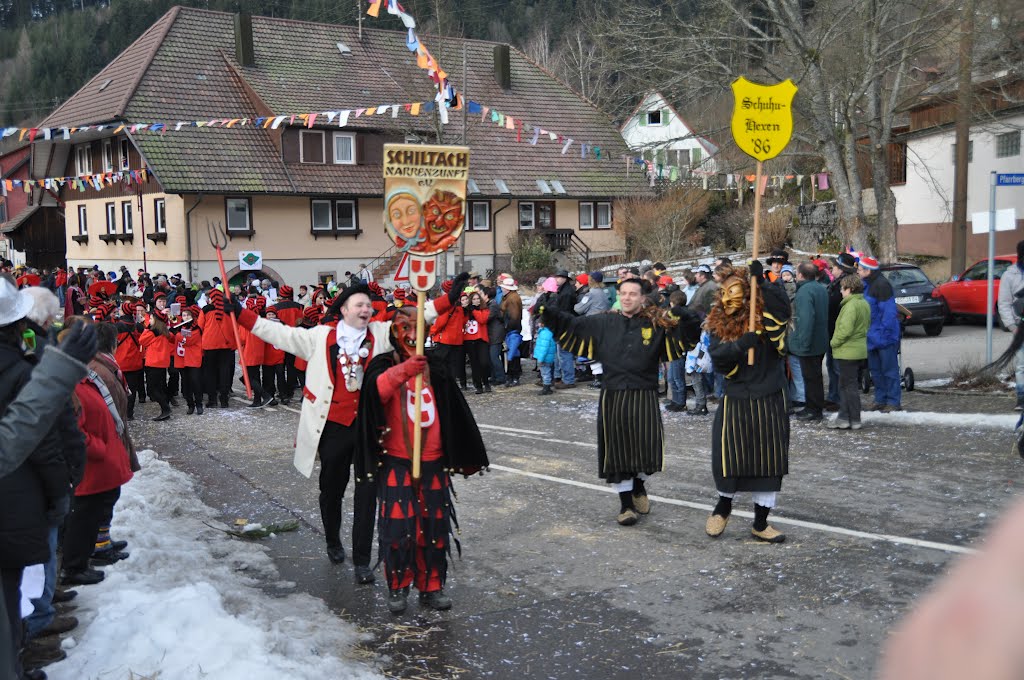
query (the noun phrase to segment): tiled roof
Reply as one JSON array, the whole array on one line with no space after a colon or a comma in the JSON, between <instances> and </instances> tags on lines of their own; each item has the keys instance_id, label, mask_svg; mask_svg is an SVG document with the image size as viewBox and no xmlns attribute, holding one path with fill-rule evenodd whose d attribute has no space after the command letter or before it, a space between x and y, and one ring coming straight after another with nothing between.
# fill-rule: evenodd
<instances>
[{"instance_id":1,"label":"tiled roof","mask_svg":"<svg viewBox=\"0 0 1024 680\"><path fill-rule=\"evenodd\" d=\"M92 122L118 115L131 122L153 122L329 111L433 99L432 84L405 46L405 33L364 28L361 41L356 28L253 16L255 66L241 68L235 61L233 14L175 7L85 87L47 119L50 125ZM630 195L645 188L641 172L626 173L626 145L611 120L517 50L511 49L512 90L503 92L494 78L493 51L496 43L420 35L459 90L468 98L527 122L602 149L602 156L613 160L581 159L578 143L562 156L561 145L544 138L531 147L532 133L523 132L521 142L516 143L516 133L480 119L480 113L468 116L467 141L472 150L471 173L485 195L498 195L493 180L504 179L516 196L541 196L536 179L559 179L570 197ZM381 195L383 184L379 165L306 165L283 162L270 131L254 129L189 129L164 133L140 132L134 138L165 190L173 192L222 191L317 194ZM428 141L433 141L433 115L414 118L402 110L397 116L350 117L347 129L385 130L393 134L417 131ZM139 74L123 108L95 95L94 89L114 73ZM462 111L452 111L444 133L445 143L461 143ZM463 46L467 55L468 79L461 78ZM340 41L352 51L342 56L337 46Z\"/></svg>"},{"instance_id":2,"label":"tiled roof","mask_svg":"<svg viewBox=\"0 0 1024 680\"><path fill-rule=\"evenodd\" d=\"M112 62L89 81L86 85L43 120L38 127L54 127L102 123L122 118L128 102L144 74L167 31L174 23L180 9L176 6L165 14Z\"/></svg>"},{"instance_id":3,"label":"tiled roof","mask_svg":"<svg viewBox=\"0 0 1024 680\"><path fill-rule=\"evenodd\" d=\"M38 205L26 206L22 211L8 221L0 224L0 233L10 233L15 231L21 226L42 207Z\"/></svg>"}]
</instances>

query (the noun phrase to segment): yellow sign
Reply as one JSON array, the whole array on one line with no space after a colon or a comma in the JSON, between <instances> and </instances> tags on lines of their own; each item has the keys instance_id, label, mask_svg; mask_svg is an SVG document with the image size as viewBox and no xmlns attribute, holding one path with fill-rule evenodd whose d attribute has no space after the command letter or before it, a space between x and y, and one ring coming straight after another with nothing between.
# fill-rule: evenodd
<instances>
[{"instance_id":1,"label":"yellow sign","mask_svg":"<svg viewBox=\"0 0 1024 680\"><path fill-rule=\"evenodd\" d=\"M791 103L798 89L789 79L775 85L767 86L752 82L742 76L732 83L734 106L731 126L734 139L741 150L760 162L776 157L788 144L792 136L793 122Z\"/></svg>"}]
</instances>

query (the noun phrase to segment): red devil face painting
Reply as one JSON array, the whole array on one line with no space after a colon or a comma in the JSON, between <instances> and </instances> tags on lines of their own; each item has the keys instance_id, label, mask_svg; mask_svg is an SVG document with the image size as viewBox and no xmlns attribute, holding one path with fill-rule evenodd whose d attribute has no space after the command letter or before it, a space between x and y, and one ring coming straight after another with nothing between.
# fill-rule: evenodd
<instances>
[{"instance_id":1,"label":"red devil face painting","mask_svg":"<svg viewBox=\"0 0 1024 680\"><path fill-rule=\"evenodd\" d=\"M459 230L463 224L463 200L452 191L435 191L429 200L423 205L423 215L426 232L427 250L432 252L449 248L457 239Z\"/></svg>"}]
</instances>

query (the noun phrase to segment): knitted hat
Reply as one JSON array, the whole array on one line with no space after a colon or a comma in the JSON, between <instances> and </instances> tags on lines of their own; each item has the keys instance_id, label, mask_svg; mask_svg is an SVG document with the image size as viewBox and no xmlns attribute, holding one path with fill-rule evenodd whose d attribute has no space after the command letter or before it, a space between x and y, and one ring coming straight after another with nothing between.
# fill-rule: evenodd
<instances>
[{"instance_id":1,"label":"knitted hat","mask_svg":"<svg viewBox=\"0 0 1024 680\"><path fill-rule=\"evenodd\" d=\"M245 307L249 310L255 312L257 311L257 304L256 300L263 298L251 297L245 299Z\"/></svg>"},{"instance_id":2,"label":"knitted hat","mask_svg":"<svg viewBox=\"0 0 1024 680\"><path fill-rule=\"evenodd\" d=\"M258 297L252 298L255 302L256 308L261 312L265 311L267 307L267 298L260 296L256 296Z\"/></svg>"},{"instance_id":3,"label":"knitted hat","mask_svg":"<svg viewBox=\"0 0 1024 680\"><path fill-rule=\"evenodd\" d=\"M105 302L104 298L94 295L90 296L88 304L90 308L97 308Z\"/></svg>"},{"instance_id":4,"label":"knitted hat","mask_svg":"<svg viewBox=\"0 0 1024 680\"><path fill-rule=\"evenodd\" d=\"M454 281L450 279L442 282L441 286L442 292L449 293L451 289Z\"/></svg>"},{"instance_id":5,"label":"knitted hat","mask_svg":"<svg viewBox=\"0 0 1024 680\"><path fill-rule=\"evenodd\" d=\"M857 262L856 258L851 253L840 253L838 256L832 259L833 264L838 267L843 271L847 273L855 273Z\"/></svg>"},{"instance_id":6,"label":"knitted hat","mask_svg":"<svg viewBox=\"0 0 1024 680\"><path fill-rule=\"evenodd\" d=\"M581 273L575 277L576 282L580 283L582 285L589 285L589 276L585 273Z\"/></svg>"},{"instance_id":7,"label":"knitted hat","mask_svg":"<svg viewBox=\"0 0 1024 680\"><path fill-rule=\"evenodd\" d=\"M187 304L187 300L186 296L182 295L179 295L175 297L174 302L183 305Z\"/></svg>"},{"instance_id":8,"label":"knitted hat","mask_svg":"<svg viewBox=\"0 0 1024 680\"><path fill-rule=\"evenodd\" d=\"M862 255L859 261L859 265L864 268L870 270L879 270L879 263L877 259L873 257L866 255Z\"/></svg>"},{"instance_id":9,"label":"knitted hat","mask_svg":"<svg viewBox=\"0 0 1024 680\"><path fill-rule=\"evenodd\" d=\"M153 316L157 319L165 323L168 321L168 314L166 310L157 309L153 311Z\"/></svg>"},{"instance_id":10,"label":"knitted hat","mask_svg":"<svg viewBox=\"0 0 1024 680\"><path fill-rule=\"evenodd\" d=\"M706 264L702 264L698 266L692 271L698 273L702 273L708 275L712 274L712 270L710 266Z\"/></svg>"},{"instance_id":11,"label":"knitted hat","mask_svg":"<svg viewBox=\"0 0 1024 680\"><path fill-rule=\"evenodd\" d=\"M191 313L194 319L198 319L201 312L201 309L196 305L191 305L185 310Z\"/></svg>"},{"instance_id":12,"label":"knitted hat","mask_svg":"<svg viewBox=\"0 0 1024 680\"><path fill-rule=\"evenodd\" d=\"M542 285L542 289L546 292L553 293L557 292L558 288L557 282L555 281L554 277L549 277L544 280Z\"/></svg>"},{"instance_id":13,"label":"knitted hat","mask_svg":"<svg viewBox=\"0 0 1024 680\"><path fill-rule=\"evenodd\" d=\"M787 273L787 272L794 275L795 277L795 270L792 265L788 264L785 264L781 269L781 273Z\"/></svg>"},{"instance_id":14,"label":"knitted hat","mask_svg":"<svg viewBox=\"0 0 1024 680\"><path fill-rule=\"evenodd\" d=\"M812 263L818 268L819 272L823 272L827 271L828 267L828 263L824 259L820 258L812 259Z\"/></svg>"},{"instance_id":15,"label":"knitted hat","mask_svg":"<svg viewBox=\"0 0 1024 680\"><path fill-rule=\"evenodd\" d=\"M137 305L137 303L128 301L122 303L120 308L123 315L128 316L134 316Z\"/></svg>"},{"instance_id":16,"label":"knitted hat","mask_svg":"<svg viewBox=\"0 0 1024 680\"><path fill-rule=\"evenodd\" d=\"M604 279L603 273L600 271L594 271L589 274L590 280L599 283L603 283Z\"/></svg>"},{"instance_id":17,"label":"knitted hat","mask_svg":"<svg viewBox=\"0 0 1024 680\"><path fill-rule=\"evenodd\" d=\"M393 299L396 301L403 301L407 299L407 291L403 288L396 288L393 293Z\"/></svg>"},{"instance_id":18,"label":"knitted hat","mask_svg":"<svg viewBox=\"0 0 1024 680\"><path fill-rule=\"evenodd\" d=\"M318 325L321 318L320 310L317 307L311 306L303 309L303 316L307 325L312 326Z\"/></svg>"},{"instance_id":19,"label":"knitted hat","mask_svg":"<svg viewBox=\"0 0 1024 680\"><path fill-rule=\"evenodd\" d=\"M268 307L267 307L265 311L267 315L272 313L276 316L278 312L277 307L272 305ZM264 298L260 298L258 299L262 299Z\"/></svg>"},{"instance_id":20,"label":"knitted hat","mask_svg":"<svg viewBox=\"0 0 1024 680\"><path fill-rule=\"evenodd\" d=\"M370 292L375 295L380 297L384 297L384 291L382 287L376 282L370 282L367 286Z\"/></svg>"},{"instance_id":21,"label":"knitted hat","mask_svg":"<svg viewBox=\"0 0 1024 680\"><path fill-rule=\"evenodd\" d=\"M287 299L293 299L294 291L292 287L287 285L282 285L278 290L278 294L280 298Z\"/></svg>"},{"instance_id":22,"label":"knitted hat","mask_svg":"<svg viewBox=\"0 0 1024 680\"><path fill-rule=\"evenodd\" d=\"M670 285L674 283L673 277L665 275L658 278L658 287L663 289Z\"/></svg>"}]
</instances>

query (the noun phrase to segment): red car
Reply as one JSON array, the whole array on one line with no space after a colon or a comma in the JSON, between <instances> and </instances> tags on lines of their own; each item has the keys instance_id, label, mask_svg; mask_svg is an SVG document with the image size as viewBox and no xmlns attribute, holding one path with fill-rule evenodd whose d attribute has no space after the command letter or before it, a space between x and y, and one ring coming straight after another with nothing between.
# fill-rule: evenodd
<instances>
[{"instance_id":1,"label":"red car","mask_svg":"<svg viewBox=\"0 0 1024 680\"><path fill-rule=\"evenodd\" d=\"M965 317L982 318L986 316L987 293L988 262L986 258L976 262L961 274L935 288L932 295L944 299L952 317ZM993 306L998 298L1000 278L1005 270L1017 262L1017 255L997 255L994 260ZM998 324L998 312L994 309L996 313L996 323Z\"/></svg>"}]
</instances>

